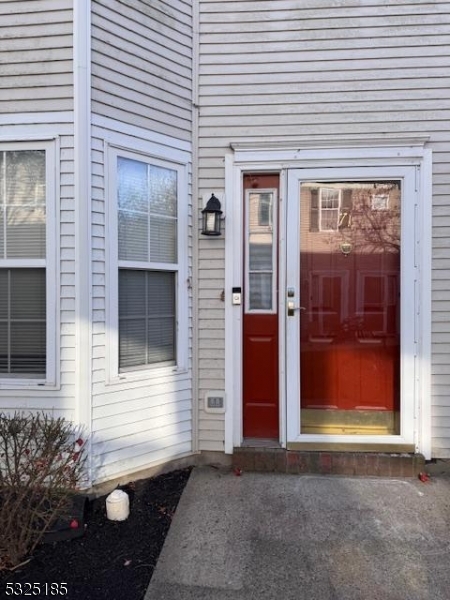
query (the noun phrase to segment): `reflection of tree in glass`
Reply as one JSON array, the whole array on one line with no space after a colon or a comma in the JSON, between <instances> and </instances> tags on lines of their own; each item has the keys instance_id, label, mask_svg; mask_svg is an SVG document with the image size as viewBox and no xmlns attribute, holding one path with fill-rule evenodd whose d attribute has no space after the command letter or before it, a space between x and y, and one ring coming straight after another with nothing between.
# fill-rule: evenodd
<instances>
[{"instance_id":1,"label":"reflection of tree in glass","mask_svg":"<svg viewBox=\"0 0 450 600\"><path fill-rule=\"evenodd\" d=\"M166 168L150 165L149 168L149 183L151 203L151 212L169 216L176 216L177 182L177 172Z\"/></svg>"},{"instance_id":2,"label":"reflection of tree in glass","mask_svg":"<svg viewBox=\"0 0 450 600\"><path fill-rule=\"evenodd\" d=\"M177 181L177 171L130 159L118 157L118 201L119 209L145 213L149 212L172 217L176 217Z\"/></svg>"},{"instance_id":3,"label":"reflection of tree in glass","mask_svg":"<svg viewBox=\"0 0 450 600\"><path fill-rule=\"evenodd\" d=\"M45 204L45 152L34 150L32 151L7 151L2 153L0 160L0 176L2 183L2 188L5 189L5 205L10 206L24 205L31 206L40 206Z\"/></svg>"},{"instance_id":4,"label":"reflection of tree in glass","mask_svg":"<svg viewBox=\"0 0 450 600\"><path fill-rule=\"evenodd\" d=\"M368 187L362 187L351 190L351 200L346 211L341 212L339 227L339 234L333 236L333 241L342 244L342 242L351 243L352 250L360 250L366 253L381 252L399 253L400 249L400 189L397 183L384 183Z\"/></svg>"},{"instance_id":5,"label":"reflection of tree in glass","mask_svg":"<svg viewBox=\"0 0 450 600\"><path fill-rule=\"evenodd\" d=\"M30 150L28 151L5 151L0 154L0 255L4 258L37 258L45 256L46 180L45 175L45 150Z\"/></svg>"},{"instance_id":6,"label":"reflection of tree in glass","mask_svg":"<svg viewBox=\"0 0 450 600\"><path fill-rule=\"evenodd\" d=\"M147 165L141 162L120 157L118 159L118 201L119 209L146 213L148 209L147 170Z\"/></svg>"}]
</instances>

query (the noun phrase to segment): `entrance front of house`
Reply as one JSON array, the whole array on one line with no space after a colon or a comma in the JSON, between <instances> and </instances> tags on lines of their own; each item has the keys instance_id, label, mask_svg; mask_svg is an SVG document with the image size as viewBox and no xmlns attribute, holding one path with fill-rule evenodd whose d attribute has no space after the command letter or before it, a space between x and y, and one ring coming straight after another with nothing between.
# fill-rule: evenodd
<instances>
[{"instance_id":1,"label":"entrance front of house","mask_svg":"<svg viewBox=\"0 0 450 600\"><path fill-rule=\"evenodd\" d=\"M365 166L356 166L337 160L335 166L320 164L276 169L271 165L239 169L242 230L240 259L243 302L241 308L241 405L234 404L233 446L260 444L264 440L292 449L351 448L361 450L424 452L425 429L419 418L426 413L421 396L427 372L424 356L427 331L423 311L426 289L423 272L426 240L423 235L423 204L419 165L409 160L377 165L370 159Z\"/></svg>"}]
</instances>

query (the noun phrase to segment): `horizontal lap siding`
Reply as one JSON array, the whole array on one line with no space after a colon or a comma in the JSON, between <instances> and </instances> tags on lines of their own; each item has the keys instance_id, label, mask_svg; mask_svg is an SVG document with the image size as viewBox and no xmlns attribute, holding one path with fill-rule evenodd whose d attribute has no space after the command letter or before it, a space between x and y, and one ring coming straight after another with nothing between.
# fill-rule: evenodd
<instances>
[{"instance_id":1,"label":"horizontal lap siding","mask_svg":"<svg viewBox=\"0 0 450 600\"><path fill-rule=\"evenodd\" d=\"M73 106L72 41L73 37L72 8L72 0L25 0L21 1L0 1L0 114L13 113L71 110Z\"/></svg>"},{"instance_id":2,"label":"horizontal lap siding","mask_svg":"<svg viewBox=\"0 0 450 600\"><path fill-rule=\"evenodd\" d=\"M433 154L433 327L432 353L433 456L450 456L450 331L449 325L450 283L450 1L429 2L402 0L396 2L348 0L337 4L329 0L242 1L200 0L199 121L199 196L224 189L224 157L232 141L263 142L317 141L334 136L338 147L340 138L359 137L370 144L370 136L413 134L429 135ZM199 352L201 356L212 342L223 357L224 321L215 311L223 309L218 296L223 288L224 259L223 246L218 245L222 254L214 259L214 268L206 263L210 245L200 246L199 299ZM223 442L223 429L217 429L218 417L200 413L200 447L219 449ZM200 370L200 389L224 389L223 358L221 368Z\"/></svg>"},{"instance_id":3,"label":"horizontal lap siding","mask_svg":"<svg viewBox=\"0 0 450 600\"><path fill-rule=\"evenodd\" d=\"M167 2L139 0L107 1L93 1L93 77L92 104L94 125L92 131L92 217L93 351L92 362L94 470L94 481L100 481L189 454L193 446L192 377L192 305L189 299L189 368L187 372L107 385L107 270L107 237L116 234L107 230L105 207L107 188L106 175L108 167L104 141L134 150L134 142L142 143L155 140L155 133L170 136L162 150L165 155L186 147L192 136L192 69L191 60L192 30L190 2ZM189 229L189 274L192 275L192 248L191 169L189 169L189 221L185 224Z\"/></svg>"},{"instance_id":4,"label":"horizontal lap siding","mask_svg":"<svg viewBox=\"0 0 450 600\"><path fill-rule=\"evenodd\" d=\"M97 114L191 142L192 82L192 31L190 2L176 1L122 0L94 0L92 7L92 110Z\"/></svg>"}]
</instances>

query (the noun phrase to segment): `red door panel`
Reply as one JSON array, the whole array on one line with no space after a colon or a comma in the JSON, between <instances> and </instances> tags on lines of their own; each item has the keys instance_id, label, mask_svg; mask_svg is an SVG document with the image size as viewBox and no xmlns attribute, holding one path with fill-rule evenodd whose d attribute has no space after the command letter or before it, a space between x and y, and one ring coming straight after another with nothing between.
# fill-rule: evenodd
<instances>
[{"instance_id":1,"label":"red door panel","mask_svg":"<svg viewBox=\"0 0 450 600\"><path fill-rule=\"evenodd\" d=\"M243 393L244 401L244 437L259 438L278 438L278 415L279 411L278 400L278 319L277 315L247 315L244 321L243 369L244 377Z\"/></svg>"}]
</instances>

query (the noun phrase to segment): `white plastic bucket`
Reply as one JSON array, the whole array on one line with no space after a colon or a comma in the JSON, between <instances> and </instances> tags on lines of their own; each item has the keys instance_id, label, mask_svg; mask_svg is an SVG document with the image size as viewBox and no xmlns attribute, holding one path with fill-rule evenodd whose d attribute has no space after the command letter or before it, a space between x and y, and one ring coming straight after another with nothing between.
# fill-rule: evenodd
<instances>
[{"instance_id":1,"label":"white plastic bucket","mask_svg":"<svg viewBox=\"0 0 450 600\"><path fill-rule=\"evenodd\" d=\"M121 490L116 489L106 498L106 502L107 518L114 521L122 521L127 519L129 515L129 497L127 493Z\"/></svg>"}]
</instances>

